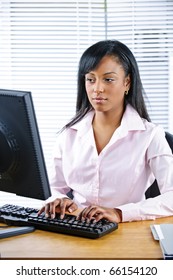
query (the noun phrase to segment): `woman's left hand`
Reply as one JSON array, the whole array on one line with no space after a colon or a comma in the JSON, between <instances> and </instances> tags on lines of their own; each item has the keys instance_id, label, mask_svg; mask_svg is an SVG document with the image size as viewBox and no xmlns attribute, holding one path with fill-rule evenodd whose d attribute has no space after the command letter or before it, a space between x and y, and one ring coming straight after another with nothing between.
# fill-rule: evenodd
<instances>
[{"instance_id":1,"label":"woman's left hand","mask_svg":"<svg viewBox=\"0 0 173 280\"><path fill-rule=\"evenodd\" d=\"M122 221L122 214L120 209L108 208L95 205L91 205L82 210L78 216L78 219L85 220L89 221L94 220L97 222L102 219L106 219L110 221L110 222L114 222L119 223Z\"/></svg>"}]
</instances>

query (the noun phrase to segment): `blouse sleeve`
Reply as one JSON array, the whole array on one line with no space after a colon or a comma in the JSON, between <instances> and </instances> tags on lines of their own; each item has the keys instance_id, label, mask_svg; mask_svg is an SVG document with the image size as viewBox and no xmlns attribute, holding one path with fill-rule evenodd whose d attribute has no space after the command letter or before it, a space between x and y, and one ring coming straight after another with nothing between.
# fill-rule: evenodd
<instances>
[{"instance_id":1,"label":"blouse sleeve","mask_svg":"<svg viewBox=\"0 0 173 280\"><path fill-rule=\"evenodd\" d=\"M117 207L122 210L123 221L142 220L153 219L173 215L173 157L172 152L169 146L165 137L165 133L163 129L158 126L155 130L152 137L150 144L147 151L147 161L157 181L160 191L161 195L141 201L137 203L131 203Z\"/></svg>"},{"instance_id":2,"label":"blouse sleeve","mask_svg":"<svg viewBox=\"0 0 173 280\"><path fill-rule=\"evenodd\" d=\"M66 132L62 132L62 133L58 135L57 139L54 146L52 160L51 168L49 174L50 188L51 186L52 196L48 199L57 198L68 197L67 194L70 190L70 189L66 183L63 173L62 158L63 144L65 133Z\"/></svg>"}]
</instances>

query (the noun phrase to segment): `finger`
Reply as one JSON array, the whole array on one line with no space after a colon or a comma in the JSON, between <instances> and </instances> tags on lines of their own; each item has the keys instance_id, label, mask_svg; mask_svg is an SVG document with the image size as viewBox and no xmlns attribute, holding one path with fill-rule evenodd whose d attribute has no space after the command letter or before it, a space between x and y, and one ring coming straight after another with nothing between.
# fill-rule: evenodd
<instances>
[{"instance_id":1,"label":"finger","mask_svg":"<svg viewBox=\"0 0 173 280\"><path fill-rule=\"evenodd\" d=\"M50 219L54 219L55 218L56 208L59 204L59 200L55 200L55 201L50 203L49 206L49 212L48 215L52 218ZM47 215L47 212L46 213Z\"/></svg>"},{"instance_id":2,"label":"finger","mask_svg":"<svg viewBox=\"0 0 173 280\"><path fill-rule=\"evenodd\" d=\"M38 215L39 215L45 211L45 206L44 206L38 211Z\"/></svg>"},{"instance_id":3,"label":"finger","mask_svg":"<svg viewBox=\"0 0 173 280\"><path fill-rule=\"evenodd\" d=\"M93 206L90 210L89 212L88 210L88 213L86 217L86 218L88 222L92 220L98 221L99 219L98 220L97 216L102 214L102 209L98 207Z\"/></svg>"},{"instance_id":4,"label":"finger","mask_svg":"<svg viewBox=\"0 0 173 280\"><path fill-rule=\"evenodd\" d=\"M78 207L73 201L69 206L67 210L70 214L71 213L77 210L78 208Z\"/></svg>"},{"instance_id":5,"label":"finger","mask_svg":"<svg viewBox=\"0 0 173 280\"><path fill-rule=\"evenodd\" d=\"M90 207L87 207L84 209L82 211L79 215L79 219L84 220L86 220L88 216L88 214L91 210L93 206L88 206Z\"/></svg>"},{"instance_id":6,"label":"finger","mask_svg":"<svg viewBox=\"0 0 173 280\"><path fill-rule=\"evenodd\" d=\"M66 208L69 202L69 199L61 199L60 204L60 218L63 219L65 214Z\"/></svg>"},{"instance_id":7,"label":"finger","mask_svg":"<svg viewBox=\"0 0 173 280\"><path fill-rule=\"evenodd\" d=\"M99 213L97 214L93 217L95 222L97 222L104 218L106 218L103 213Z\"/></svg>"},{"instance_id":8,"label":"finger","mask_svg":"<svg viewBox=\"0 0 173 280\"><path fill-rule=\"evenodd\" d=\"M78 215L76 219L78 220L82 220L83 218L83 213L85 209L83 209Z\"/></svg>"},{"instance_id":9,"label":"finger","mask_svg":"<svg viewBox=\"0 0 173 280\"><path fill-rule=\"evenodd\" d=\"M47 203L44 208L46 208L44 210L45 214L45 218L46 216L48 218L50 215L50 205L51 204Z\"/></svg>"},{"instance_id":10,"label":"finger","mask_svg":"<svg viewBox=\"0 0 173 280\"><path fill-rule=\"evenodd\" d=\"M90 210L88 213L86 218L88 219L86 220L90 220L94 218L92 217L96 217L94 216L98 215L98 213L100 213L97 207L96 208L94 207L91 209Z\"/></svg>"},{"instance_id":11,"label":"finger","mask_svg":"<svg viewBox=\"0 0 173 280\"><path fill-rule=\"evenodd\" d=\"M51 217L53 219L55 218L55 214L58 207L60 203L60 199L55 199L54 201L50 202L45 205L45 216L47 217Z\"/></svg>"}]
</instances>

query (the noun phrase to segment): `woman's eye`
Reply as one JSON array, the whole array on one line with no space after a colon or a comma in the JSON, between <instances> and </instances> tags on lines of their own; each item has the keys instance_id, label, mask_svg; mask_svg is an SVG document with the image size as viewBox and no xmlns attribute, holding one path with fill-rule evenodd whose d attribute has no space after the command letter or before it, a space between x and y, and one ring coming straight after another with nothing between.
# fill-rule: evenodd
<instances>
[{"instance_id":1,"label":"woman's eye","mask_svg":"<svg viewBox=\"0 0 173 280\"><path fill-rule=\"evenodd\" d=\"M87 81L91 83L94 83L94 79L92 78L86 78L86 82Z\"/></svg>"},{"instance_id":2,"label":"woman's eye","mask_svg":"<svg viewBox=\"0 0 173 280\"><path fill-rule=\"evenodd\" d=\"M112 78L105 78L105 81L108 82L113 82L115 80Z\"/></svg>"}]
</instances>

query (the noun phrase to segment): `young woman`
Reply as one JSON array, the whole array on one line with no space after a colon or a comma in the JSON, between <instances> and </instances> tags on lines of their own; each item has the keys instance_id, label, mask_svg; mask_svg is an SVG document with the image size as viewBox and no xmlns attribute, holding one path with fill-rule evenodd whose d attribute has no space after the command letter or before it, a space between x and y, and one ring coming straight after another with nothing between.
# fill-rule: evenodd
<instances>
[{"instance_id":1,"label":"young woman","mask_svg":"<svg viewBox=\"0 0 173 280\"><path fill-rule=\"evenodd\" d=\"M78 208L82 210L77 218L97 221L104 218L117 223L126 221L152 219L173 215L173 156L170 148L165 138L165 132L161 127L150 122L143 97L143 89L136 60L127 46L116 40L105 40L94 44L85 51L80 59L78 77L78 87L76 115L64 128L58 136L54 152L54 162L52 170L51 187L53 192L53 196L38 213L45 211L46 216L54 217L56 211L61 213L62 218L67 211L71 213ZM156 178L160 191L160 195L154 198L146 199L145 192ZM71 190L74 198L70 199L67 194Z\"/></svg>"}]
</instances>

